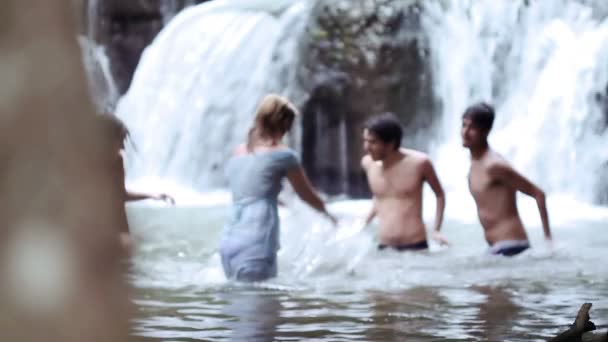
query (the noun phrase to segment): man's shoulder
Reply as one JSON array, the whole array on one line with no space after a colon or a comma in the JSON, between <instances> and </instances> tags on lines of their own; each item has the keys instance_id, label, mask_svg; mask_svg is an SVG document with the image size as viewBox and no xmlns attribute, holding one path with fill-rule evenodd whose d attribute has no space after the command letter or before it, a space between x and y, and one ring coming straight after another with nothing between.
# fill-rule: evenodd
<instances>
[{"instance_id":1,"label":"man's shoulder","mask_svg":"<svg viewBox=\"0 0 608 342\"><path fill-rule=\"evenodd\" d=\"M404 158L404 161L418 165L422 165L426 164L431 163L431 159L430 159L429 155L421 151L411 149L407 149L401 148L400 151L406 158Z\"/></svg>"},{"instance_id":2,"label":"man's shoulder","mask_svg":"<svg viewBox=\"0 0 608 342\"><path fill-rule=\"evenodd\" d=\"M496 177L501 178L511 171L512 167L508 161L501 155L493 151L490 152L484 159L482 165L486 172L492 177Z\"/></svg>"},{"instance_id":3,"label":"man's shoulder","mask_svg":"<svg viewBox=\"0 0 608 342\"><path fill-rule=\"evenodd\" d=\"M361 165L363 169L368 169L370 165L374 164L373 163L373 160L369 154L365 154L361 159Z\"/></svg>"},{"instance_id":4,"label":"man's shoulder","mask_svg":"<svg viewBox=\"0 0 608 342\"><path fill-rule=\"evenodd\" d=\"M504 167L506 167L511 166L510 165L506 158L505 158L500 154L494 150L490 150L484 157L483 162L484 167L489 168Z\"/></svg>"}]
</instances>

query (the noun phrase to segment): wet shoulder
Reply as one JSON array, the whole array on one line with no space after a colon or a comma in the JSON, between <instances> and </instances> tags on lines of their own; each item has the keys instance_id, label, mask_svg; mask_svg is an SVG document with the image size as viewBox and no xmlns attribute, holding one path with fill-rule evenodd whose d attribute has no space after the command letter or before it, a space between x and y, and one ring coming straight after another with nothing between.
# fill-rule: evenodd
<instances>
[{"instance_id":1,"label":"wet shoulder","mask_svg":"<svg viewBox=\"0 0 608 342\"><path fill-rule=\"evenodd\" d=\"M421 169L431 163L431 159L426 153L419 151L407 149L402 148L401 151L405 157L403 160L404 164L408 167L414 166Z\"/></svg>"},{"instance_id":2,"label":"wet shoulder","mask_svg":"<svg viewBox=\"0 0 608 342\"><path fill-rule=\"evenodd\" d=\"M501 154L491 151L485 155L480 164L485 171L486 172L491 174L494 173L499 172L506 169L511 168L509 163Z\"/></svg>"}]
</instances>

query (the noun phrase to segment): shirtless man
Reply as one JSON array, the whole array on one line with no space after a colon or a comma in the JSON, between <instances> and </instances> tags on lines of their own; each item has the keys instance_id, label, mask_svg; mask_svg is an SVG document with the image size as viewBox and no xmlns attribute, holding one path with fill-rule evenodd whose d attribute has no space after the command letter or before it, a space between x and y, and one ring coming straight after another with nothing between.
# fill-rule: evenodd
<instances>
[{"instance_id":1,"label":"shirtless man","mask_svg":"<svg viewBox=\"0 0 608 342\"><path fill-rule=\"evenodd\" d=\"M534 198L537 204L543 227L545 238L550 242L551 236L544 192L538 187L512 168L507 161L490 147L487 140L488 135L492 127L495 115L493 107L485 103L478 103L467 108L462 117L462 127L461 131L463 146L470 150L471 158L471 164L469 176L469 185L470 191L476 203L480 221L485 233L485 237L490 246L489 253L510 256L518 254L530 247L516 204L516 192L520 191Z\"/></svg>"},{"instance_id":2,"label":"shirtless man","mask_svg":"<svg viewBox=\"0 0 608 342\"><path fill-rule=\"evenodd\" d=\"M408 149L400 148L402 136L402 128L400 123L394 115L388 113L371 118L366 124L363 134L365 155L362 159L361 164L366 173L369 185L373 195L373 207L366 221L368 225L377 214L379 221L379 250L389 247L399 251L408 250L423 250L428 248L425 226L422 217L422 195L424 182L428 182L435 194L437 200L435 222L432 237L442 245L447 244L447 240L439 233L442 222L445 205L444 192L429 158L424 153Z\"/></svg>"}]
</instances>

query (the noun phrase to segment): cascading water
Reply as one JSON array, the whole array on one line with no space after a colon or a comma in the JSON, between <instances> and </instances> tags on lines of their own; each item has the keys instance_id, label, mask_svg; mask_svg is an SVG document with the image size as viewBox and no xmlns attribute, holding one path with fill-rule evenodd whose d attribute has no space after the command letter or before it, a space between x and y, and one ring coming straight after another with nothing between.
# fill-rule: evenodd
<instances>
[{"instance_id":1,"label":"cascading water","mask_svg":"<svg viewBox=\"0 0 608 342\"><path fill-rule=\"evenodd\" d=\"M117 113L130 128L136 147L135 153L128 153L127 172L130 181L139 184L160 179L197 191L222 186L225 181L222 174L222 166L233 148L245 138L255 107L264 94L271 91L282 93L286 91L281 85L290 72L281 68L294 64L295 52L293 41L296 40L307 8L304 2L292 1L220 1L205 3L185 9L172 19L143 54L129 90L119 102Z\"/></svg>"},{"instance_id":2,"label":"cascading water","mask_svg":"<svg viewBox=\"0 0 608 342\"><path fill-rule=\"evenodd\" d=\"M277 333L277 339L358 340L546 340L583 302L592 300L599 317L606 312L606 268L596 261L606 255L605 212L576 212L549 206L557 248L550 250L543 247L541 230L530 228L530 239L534 248L515 258L492 258L483 254L486 245L473 208L462 208L471 201L466 185L467 155L459 140L460 113L472 102L483 99L495 103L499 115L490 142L528 176L554 194L565 193L585 199L595 177L590 173L606 158L606 134L593 128L602 118L593 94L606 88L607 74L601 63L605 60L607 40L605 22L591 15L589 8L574 1L535 1L526 6L522 0L454 0L450 2L423 2L426 9L422 11L431 43L435 90L443 105L442 133L434 142L432 156L448 192L445 232L453 246L444 249L432 244L430 252L416 253L378 252L373 230L360 231L361 222L369 207L369 202L343 201L329 206L340 218L340 227L332 227L301 202L280 209L282 228L278 278L254 286L263 296L249 296L250 287L227 283L222 273L216 243L226 216L226 206L187 208L178 196L178 208L130 207L130 221L138 250L134 257L133 282L138 289L135 300L142 309L134 333L161 339L194 338L216 340L230 338L231 322L241 323L243 328ZM121 101L117 111L132 130L137 151L129 151L127 172L131 182L169 180L200 192L224 184L220 169L231 148L245 136L257 101L269 90L289 94L296 62L295 49L308 2L289 2L272 9L279 1L216 1L187 9L175 17L144 54L128 94ZM432 218L434 196L425 196L425 218ZM555 220L560 215L579 218L574 223ZM236 308L246 308L247 315L229 313ZM257 302L237 300L241 298L258 298ZM277 293L276 301L266 295Z\"/></svg>"},{"instance_id":3,"label":"cascading water","mask_svg":"<svg viewBox=\"0 0 608 342\"><path fill-rule=\"evenodd\" d=\"M87 70L89 89L93 95L92 98L96 109L98 113L111 112L119 97L119 93L110 70L110 62L104 47L96 44L91 40L85 37L79 37L79 41L83 56L84 64Z\"/></svg>"},{"instance_id":4,"label":"cascading water","mask_svg":"<svg viewBox=\"0 0 608 342\"><path fill-rule=\"evenodd\" d=\"M466 193L468 157L460 144L459 131L461 114L468 105L481 100L492 102L498 111L494 128L490 136L490 143L528 177L554 196L566 194L575 199L591 203L601 164L608 160L608 140L601 106L595 94L604 93L608 80L608 19L594 16L594 10L590 5L576 1L524 1L496 0L481 1L455 0L448 3L426 2L426 26L431 42L431 55L436 81L435 90L443 105L442 135L435 147L438 173L451 193Z\"/></svg>"},{"instance_id":5,"label":"cascading water","mask_svg":"<svg viewBox=\"0 0 608 342\"><path fill-rule=\"evenodd\" d=\"M566 194L590 202L601 164L608 159L606 132L598 129L602 122L602 108L594 95L604 91L608 80L607 64L602 63L608 53L608 24L604 18L593 17L593 8L581 2L569 1L548 2L455 0L451 2L425 2L424 18L431 47L436 93L441 100L443 109L442 133L434 143L433 155L441 178L452 193L466 194L466 172L468 157L459 142L460 115L467 105L480 100L491 101L497 107L497 119L490 140L515 166L552 194ZM117 113L126 121L134 137L138 152L129 154L128 175L130 180L138 182L144 179L165 179L199 191L224 185L221 168L231 148L245 136L255 106L261 96L268 91L285 92L291 82L289 70L296 62L295 47L306 11L305 2L274 1L240 2L215 1L186 9L175 17L145 52L128 93L121 100Z\"/></svg>"},{"instance_id":6,"label":"cascading water","mask_svg":"<svg viewBox=\"0 0 608 342\"><path fill-rule=\"evenodd\" d=\"M88 79L94 105L99 113L113 113L120 96L120 92L113 74L111 62L108 56L109 42L115 39L113 32L107 32L109 27L113 25L111 15L107 13L114 13L111 6L97 0L82 0L83 5L84 17L81 35L78 39L82 50L84 64L87 70ZM180 11L186 7L195 5L195 0L188 0L180 3L173 1L160 3L158 11L164 25ZM152 15L149 20L153 23L154 19Z\"/></svg>"},{"instance_id":7,"label":"cascading water","mask_svg":"<svg viewBox=\"0 0 608 342\"><path fill-rule=\"evenodd\" d=\"M528 5L517 1L474 1L456 0L448 4L428 1L422 14L429 37L436 92L443 105L442 134L436 138L432 152L438 172L448 191L447 220L476 223L475 210L465 185L468 157L459 140L460 114L473 101L488 100L497 105L498 117L490 142L523 172L553 194L566 193L589 201L595 178L593 173L608 156L605 132L596 129L602 120L601 106L596 102L595 94L605 89L608 73L602 63L608 52L608 22L593 16L590 8L578 2L535 2ZM173 18L143 55L129 91L120 101L117 111L131 129L136 148L127 155L129 182L158 188L158 179L167 180L199 193L223 185L222 167L232 148L245 137L257 102L267 91L289 93L293 83L298 37L311 2L244 2L219 0L188 8ZM324 273L329 268L355 268L359 260L364 259L371 244L369 234L359 234L360 218L367 211L368 203L346 202L332 206L343 220L336 237L325 222L297 205L284 216L282 262L305 278L312 274ZM552 222L563 222L575 217L606 217L606 212L563 210L550 206ZM538 224L534 205L524 205L522 210L527 226ZM434 196L425 196L425 220L431 222L434 212ZM210 259L212 272L219 273L217 259ZM303 237L302 226L310 228ZM178 195L178 203L185 203Z\"/></svg>"},{"instance_id":8,"label":"cascading water","mask_svg":"<svg viewBox=\"0 0 608 342\"><path fill-rule=\"evenodd\" d=\"M100 24L99 3L97 0L88 0L86 3L86 19L82 34L78 39L81 47L84 65L87 71L89 89L93 95L92 97L95 107L98 112L111 112L119 97L119 93L110 69L110 61L107 55L105 47L99 45L96 41Z\"/></svg>"}]
</instances>

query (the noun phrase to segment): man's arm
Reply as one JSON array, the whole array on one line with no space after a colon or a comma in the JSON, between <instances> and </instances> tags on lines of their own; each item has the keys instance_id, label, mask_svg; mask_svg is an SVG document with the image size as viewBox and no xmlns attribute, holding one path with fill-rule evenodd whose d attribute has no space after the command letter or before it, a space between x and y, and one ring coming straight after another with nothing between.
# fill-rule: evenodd
<instances>
[{"instance_id":1,"label":"man's arm","mask_svg":"<svg viewBox=\"0 0 608 342\"><path fill-rule=\"evenodd\" d=\"M445 208L445 194L442 186L439 180L435 171L432 163L429 159L425 159L422 165L423 175L424 179L430 186L434 193L436 197L436 210L434 226L433 233L433 237L436 241L442 245L447 245L448 243L446 239L440 233L440 229L443 221L443 217Z\"/></svg>"},{"instance_id":2,"label":"man's arm","mask_svg":"<svg viewBox=\"0 0 608 342\"><path fill-rule=\"evenodd\" d=\"M536 201L542 222L545 238L549 240L552 238L549 223L548 214L546 206L546 200L545 193L536 185L530 181L506 163L502 162L496 162L488 167L488 173L494 178L496 178L502 181L516 190L534 198Z\"/></svg>"}]
</instances>

